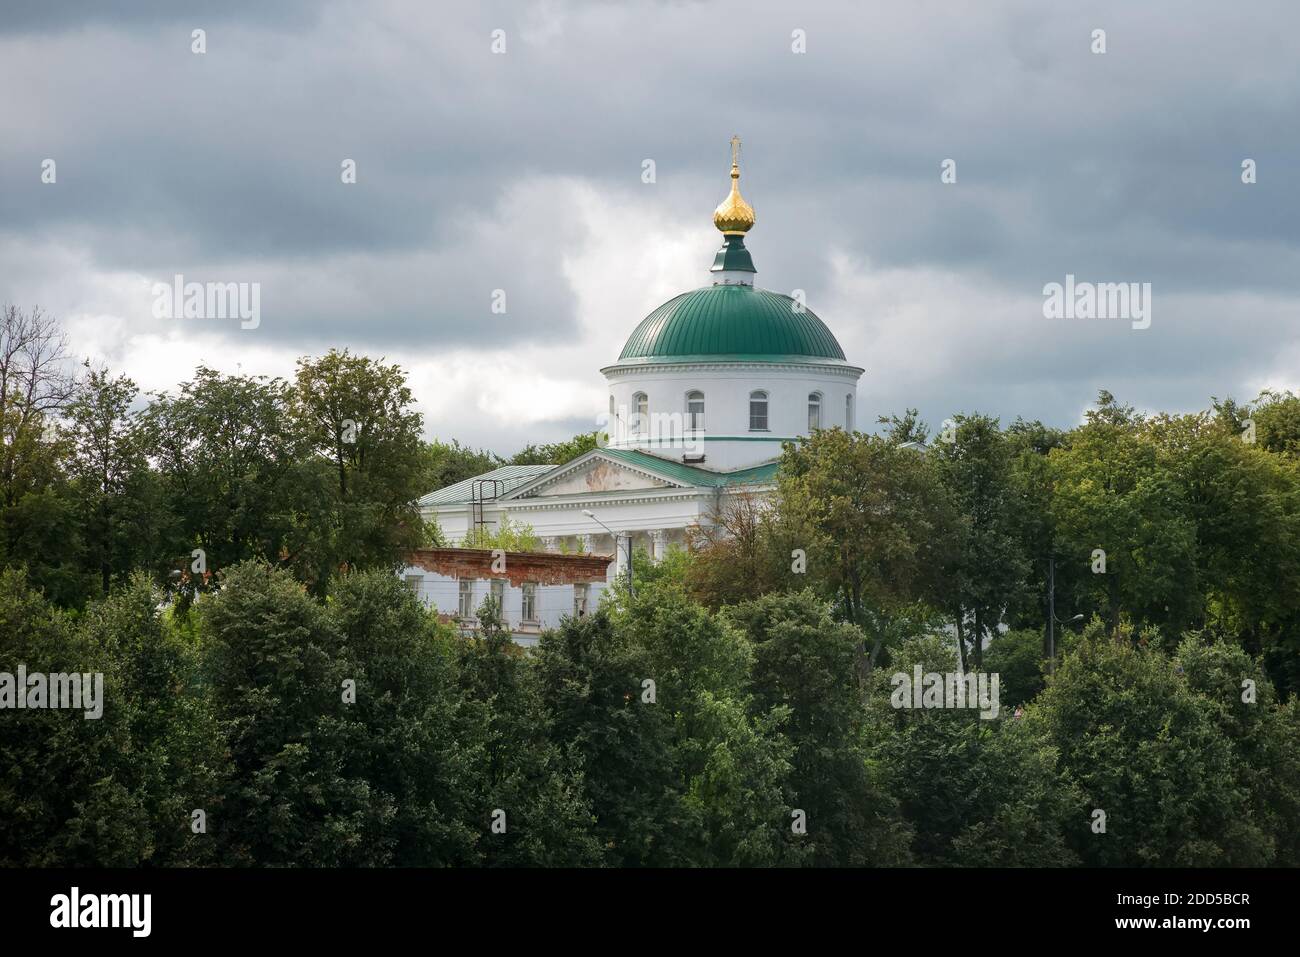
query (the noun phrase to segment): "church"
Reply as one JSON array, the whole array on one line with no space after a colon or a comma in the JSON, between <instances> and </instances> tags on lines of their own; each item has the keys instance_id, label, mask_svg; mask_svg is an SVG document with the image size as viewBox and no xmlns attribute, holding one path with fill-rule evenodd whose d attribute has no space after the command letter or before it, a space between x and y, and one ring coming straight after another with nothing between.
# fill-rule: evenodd
<instances>
[{"instance_id":1,"label":"church","mask_svg":"<svg viewBox=\"0 0 1300 957\"><path fill-rule=\"evenodd\" d=\"M755 224L754 210L740 194L739 140L733 137L730 193L714 211L713 222L724 238L712 261L710 283L671 298L634 326L618 358L600 370L607 384L608 406L597 418L605 444L569 462L537 466L505 466L428 494L419 503L424 517L436 520L448 542L459 542L477 526L491 530L504 522L531 526L547 551L612 556L611 577L621 573L633 550L644 548L654 560L685 541L689 527L705 524L737 493L765 494L772 489L782 444L821 428L855 429L856 389L864 370L848 362L833 333L801 300L757 286L755 265L745 239Z\"/></svg>"}]
</instances>

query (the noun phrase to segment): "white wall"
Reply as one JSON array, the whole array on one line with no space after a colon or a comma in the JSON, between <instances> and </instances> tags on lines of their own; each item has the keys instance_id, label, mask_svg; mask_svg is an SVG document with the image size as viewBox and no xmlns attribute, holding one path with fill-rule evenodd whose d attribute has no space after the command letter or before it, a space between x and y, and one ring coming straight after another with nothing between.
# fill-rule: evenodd
<instances>
[{"instance_id":1,"label":"white wall","mask_svg":"<svg viewBox=\"0 0 1300 957\"><path fill-rule=\"evenodd\" d=\"M522 622L523 590L506 581L503 599L503 616L517 643L528 646L535 644L542 631L558 627L562 618L573 615L574 585L537 585L537 623ZM421 576L422 580L416 593L423 603L441 613L456 616L459 612L459 580L416 566L408 566L399 574L405 581L410 576ZM473 581L474 591L473 607L475 611L490 594L490 582L487 578ZM605 582L589 583L588 611L595 611L607 587Z\"/></svg>"},{"instance_id":2,"label":"white wall","mask_svg":"<svg viewBox=\"0 0 1300 957\"><path fill-rule=\"evenodd\" d=\"M765 363L714 363L694 365L648 366L615 366L605 370L615 409L615 424L610 434L612 447L672 450L680 461L681 450L692 451L693 435L680 436L686 422L686 394L694 389L705 393L705 431L700 448L706 456L703 468L724 471L760 464L780 455L782 441L808 434L808 394L822 393L821 427L846 427L846 397L850 396L856 410L856 387L861 373L855 367ZM646 392L651 420L647 428L662 434L640 437L630 434L628 417L636 411L632 399L637 392ZM768 432L752 432L749 428L749 396L755 389L768 392ZM677 414L670 421L656 420L655 413Z\"/></svg>"}]
</instances>

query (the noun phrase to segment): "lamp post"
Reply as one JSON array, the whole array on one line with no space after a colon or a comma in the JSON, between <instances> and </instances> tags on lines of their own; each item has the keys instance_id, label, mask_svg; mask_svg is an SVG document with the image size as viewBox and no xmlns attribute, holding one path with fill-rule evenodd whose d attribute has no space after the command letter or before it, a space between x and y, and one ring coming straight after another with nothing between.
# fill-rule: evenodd
<instances>
[{"instance_id":1,"label":"lamp post","mask_svg":"<svg viewBox=\"0 0 1300 957\"><path fill-rule=\"evenodd\" d=\"M1063 625L1080 621L1084 619L1084 614L1075 614L1068 622L1061 622L1055 617L1054 603L1055 581L1055 556L1051 554L1048 558L1049 566L1049 572L1048 643L1049 661L1048 674L1054 674L1055 658L1055 624Z\"/></svg>"},{"instance_id":2,"label":"lamp post","mask_svg":"<svg viewBox=\"0 0 1300 957\"><path fill-rule=\"evenodd\" d=\"M1048 557L1049 565L1049 572L1048 645L1049 658L1048 673L1054 675L1055 642L1054 625L1055 621L1054 602L1055 580L1054 574L1055 568L1055 562L1054 555Z\"/></svg>"},{"instance_id":3,"label":"lamp post","mask_svg":"<svg viewBox=\"0 0 1300 957\"><path fill-rule=\"evenodd\" d=\"M630 533L627 537L627 570L628 592L630 597L634 597L633 582L632 547L631 536ZM590 509L583 509L582 514L591 519L607 531L613 537L616 553L618 552L620 536L594 515Z\"/></svg>"}]
</instances>

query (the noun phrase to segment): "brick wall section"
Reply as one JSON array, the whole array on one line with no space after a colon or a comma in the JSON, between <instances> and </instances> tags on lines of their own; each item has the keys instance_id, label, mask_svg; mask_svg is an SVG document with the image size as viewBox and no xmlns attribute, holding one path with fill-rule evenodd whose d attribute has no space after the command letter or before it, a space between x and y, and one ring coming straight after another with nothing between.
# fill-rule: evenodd
<instances>
[{"instance_id":1,"label":"brick wall section","mask_svg":"<svg viewBox=\"0 0 1300 957\"><path fill-rule=\"evenodd\" d=\"M546 585L605 582L609 564L613 561L612 556L584 555L569 555L545 552L505 552L505 571L501 574L492 572L493 556L491 550L455 548L416 549L408 554L407 561L430 572L450 577L482 579L505 578L514 587L530 582Z\"/></svg>"}]
</instances>

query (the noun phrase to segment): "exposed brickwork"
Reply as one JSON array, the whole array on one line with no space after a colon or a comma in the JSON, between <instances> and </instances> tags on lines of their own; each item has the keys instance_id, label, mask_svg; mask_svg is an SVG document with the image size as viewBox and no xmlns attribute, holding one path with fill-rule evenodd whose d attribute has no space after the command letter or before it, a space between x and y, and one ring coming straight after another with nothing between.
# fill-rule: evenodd
<instances>
[{"instance_id":1,"label":"exposed brickwork","mask_svg":"<svg viewBox=\"0 0 1300 957\"><path fill-rule=\"evenodd\" d=\"M530 582L546 585L604 582L612 556L586 555L568 555L557 553L527 552L505 552L505 570L499 574L492 571L493 555L491 550L456 548L417 549L406 556L409 564L447 577L482 579L505 578L514 587Z\"/></svg>"}]
</instances>

